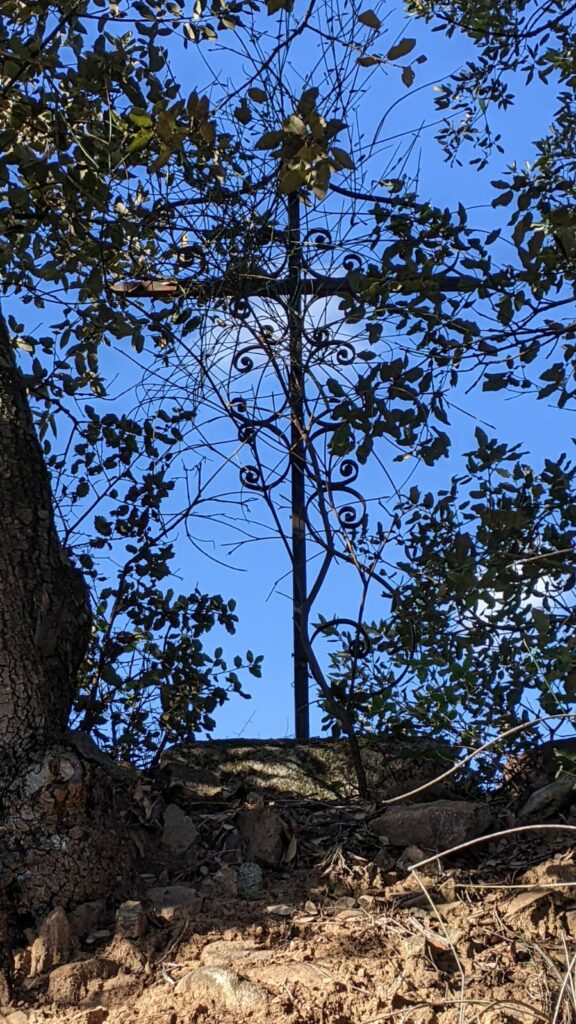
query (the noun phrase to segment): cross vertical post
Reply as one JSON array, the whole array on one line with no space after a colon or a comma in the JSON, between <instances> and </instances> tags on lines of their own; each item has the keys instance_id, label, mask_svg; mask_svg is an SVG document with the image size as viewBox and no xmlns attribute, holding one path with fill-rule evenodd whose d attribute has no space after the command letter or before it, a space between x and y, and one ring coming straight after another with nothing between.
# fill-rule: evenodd
<instances>
[{"instance_id":1,"label":"cross vertical post","mask_svg":"<svg viewBox=\"0 0 576 1024\"><path fill-rule=\"evenodd\" d=\"M295 728L296 739L307 739L309 735L309 693L308 660L304 643L307 613L306 501L305 486L306 447L305 442L305 378L303 362L303 323L301 282L302 266L299 194L295 192L288 196L288 282L289 286L288 297L289 371L288 391L291 420L290 437L292 575L293 593L293 650L294 672Z\"/></svg>"}]
</instances>

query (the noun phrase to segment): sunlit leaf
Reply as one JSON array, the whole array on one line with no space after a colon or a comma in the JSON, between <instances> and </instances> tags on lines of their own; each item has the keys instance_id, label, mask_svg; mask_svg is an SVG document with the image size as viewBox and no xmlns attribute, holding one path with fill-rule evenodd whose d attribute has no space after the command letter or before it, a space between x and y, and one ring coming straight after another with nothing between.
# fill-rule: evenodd
<instances>
[{"instance_id":1,"label":"sunlit leaf","mask_svg":"<svg viewBox=\"0 0 576 1024\"><path fill-rule=\"evenodd\" d=\"M145 128L136 133L126 147L126 152L129 154L137 152L143 149L151 140L154 134L153 130Z\"/></svg>"},{"instance_id":2,"label":"sunlit leaf","mask_svg":"<svg viewBox=\"0 0 576 1024\"><path fill-rule=\"evenodd\" d=\"M295 169L290 169L280 176L278 187L279 191L284 194L289 194L299 189L304 183L304 178L301 172Z\"/></svg>"},{"instance_id":3,"label":"sunlit leaf","mask_svg":"<svg viewBox=\"0 0 576 1024\"><path fill-rule=\"evenodd\" d=\"M351 170L355 170L355 163L347 152L337 147L332 146L331 149L332 154L344 168Z\"/></svg>"}]
</instances>

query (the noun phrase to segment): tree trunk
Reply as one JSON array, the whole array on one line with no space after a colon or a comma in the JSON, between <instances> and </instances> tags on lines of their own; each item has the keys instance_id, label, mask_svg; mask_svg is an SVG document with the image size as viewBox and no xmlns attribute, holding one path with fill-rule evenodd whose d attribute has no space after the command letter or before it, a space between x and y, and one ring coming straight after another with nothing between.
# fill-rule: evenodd
<instances>
[{"instance_id":1,"label":"tree trunk","mask_svg":"<svg viewBox=\"0 0 576 1024\"><path fill-rule=\"evenodd\" d=\"M16 366L5 321L0 318L0 761L0 786L7 781L6 773L20 768L23 759L63 736L73 699L77 672L86 651L91 623L87 588L81 573L71 565L56 533L49 478L28 405L23 378Z\"/></svg>"},{"instance_id":2,"label":"tree trunk","mask_svg":"<svg viewBox=\"0 0 576 1024\"><path fill-rule=\"evenodd\" d=\"M123 787L100 766L84 759L64 735L74 695L78 669L87 649L91 625L88 589L81 573L71 565L56 532L49 477L29 409L23 377L16 366L5 321L0 314L0 947L4 946L0 974L0 1003L5 1002L9 969L8 935L10 919L15 910L43 914L57 903L67 906L99 897L124 884L130 872L129 846L113 823L122 817L117 804L123 800Z\"/></svg>"}]
</instances>

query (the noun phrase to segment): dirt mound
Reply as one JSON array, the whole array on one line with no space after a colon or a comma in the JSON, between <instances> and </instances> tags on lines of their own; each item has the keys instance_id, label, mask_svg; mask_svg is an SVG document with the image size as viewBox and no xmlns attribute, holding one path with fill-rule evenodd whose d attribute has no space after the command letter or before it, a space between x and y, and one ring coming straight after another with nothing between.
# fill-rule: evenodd
<instances>
[{"instance_id":1,"label":"dirt mound","mask_svg":"<svg viewBox=\"0 0 576 1024\"><path fill-rule=\"evenodd\" d=\"M143 856L139 891L69 909L57 908L42 922L23 921L15 958L15 1000L2 1013L11 1024L39 1024L50 1020L82 1024L223 1024L285 1022L292 1024L367 1024L397 1020L407 1024L451 1024L461 1020L491 1022L567 1021L575 1018L571 957L576 918L574 906L576 820L566 786L561 812L553 807L547 822L521 817L522 831L506 831L517 823L516 811L502 795L498 800L471 800L467 789L457 799L383 806L352 799L322 799L247 789L254 777L229 776L211 800L188 792L165 774L158 779L139 779L134 790L132 838ZM461 843L469 844L444 857L436 854Z\"/></svg>"}]
</instances>

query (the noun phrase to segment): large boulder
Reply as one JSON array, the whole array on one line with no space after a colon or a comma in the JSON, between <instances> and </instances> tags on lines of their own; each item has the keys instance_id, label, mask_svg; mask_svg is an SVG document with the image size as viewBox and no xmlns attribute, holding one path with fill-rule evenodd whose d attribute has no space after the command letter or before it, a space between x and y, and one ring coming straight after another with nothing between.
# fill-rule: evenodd
<instances>
[{"instance_id":1,"label":"large boulder","mask_svg":"<svg viewBox=\"0 0 576 1024\"><path fill-rule=\"evenodd\" d=\"M389 808L380 816L372 820L371 828L377 835L385 837L391 845L404 847L415 846L425 850L437 852L462 844L479 836L489 829L493 821L493 816L489 808L484 804L459 800L439 800L429 804L396 805Z\"/></svg>"}]
</instances>

